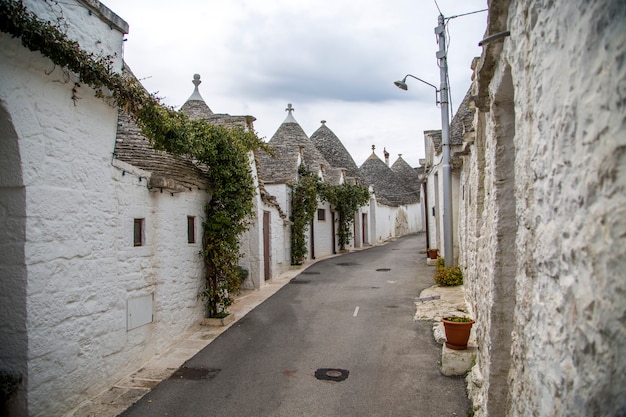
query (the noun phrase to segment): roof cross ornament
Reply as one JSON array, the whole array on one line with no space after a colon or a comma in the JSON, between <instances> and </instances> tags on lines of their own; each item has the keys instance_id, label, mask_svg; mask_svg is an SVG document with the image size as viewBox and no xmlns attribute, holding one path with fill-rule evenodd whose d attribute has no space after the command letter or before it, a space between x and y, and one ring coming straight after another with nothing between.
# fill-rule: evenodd
<instances>
[{"instance_id":1,"label":"roof cross ornament","mask_svg":"<svg viewBox=\"0 0 626 417\"><path fill-rule=\"evenodd\" d=\"M192 82L194 85L194 90L192 94L187 101L204 101L201 95L200 95L198 86L200 85L202 81L200 79L200 74L195 74L194 73ZM211 112L209 108L210 114L212 114L212 110Z\"/></svg>"},{"instance_id":2,"label":"roof cross ornament","mask_svg":"<svg viewBox=\"0 0 626 417\"><path fill-rule=\"evenodd\" d=\"M282 123L297 123L297 122L291 113L296 110L293 107L291 103L290 103L286 106L288 107L284 110L288 112L288 114L284 122Z\"/></svg>"},{"instance_id":3,"label":"roof cross ornament","mask_svg":"<svg viewBox=\"0 0 626 417\"><path fill-rule=\"evenodd\" d=\"M202 81L200 79L200 74L194 74L193 77L194 78L192 82L195 85L196 89L197 89L199 85Z\"/></svg>"},{"instance_id":4,"label":"roof cross ornament","mask_svg":"<svg viewBox=\"0 0 626 417\"><path fill-rule=\"evenodd\" d=\"M371 147L372 149L373 154L375 150L375 145L371 145L373 146Z\"/></svg>"}]
</instances>

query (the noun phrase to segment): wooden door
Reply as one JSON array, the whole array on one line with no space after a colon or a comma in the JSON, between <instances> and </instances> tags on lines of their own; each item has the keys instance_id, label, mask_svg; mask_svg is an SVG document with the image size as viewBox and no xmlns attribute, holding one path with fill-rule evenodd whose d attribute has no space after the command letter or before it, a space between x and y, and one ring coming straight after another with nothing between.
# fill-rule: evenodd
<instances>
[{"instance_id":1,"label":"wooden door","mask_svg":"<svg viewBox=\"0 0 626 417\"><path fill-rule=\"evenodd\" d=\"M271 257L270 224L270 212L264 210L263 217L263 242L264 276L264 280L267 281L271 279Z\"/></svg>"}]
</instances>

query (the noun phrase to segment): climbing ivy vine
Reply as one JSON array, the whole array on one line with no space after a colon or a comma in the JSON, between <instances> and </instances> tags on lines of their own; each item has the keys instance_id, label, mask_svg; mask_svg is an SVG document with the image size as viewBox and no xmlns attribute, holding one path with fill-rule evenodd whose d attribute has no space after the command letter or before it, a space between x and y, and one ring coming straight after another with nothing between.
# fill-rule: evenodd
<instances>
[{"instance_id":1,"label":"climbing ivy vine","mask_svg":"<svg viewBox=\"0 0 626 417\"><path fill-rule=\"evenodd\" d=\"M307 247L305 233L313 218L318 206L318 201L317 197L321 182L317 176L310 172L302 165L298 168L298 182L294 184L292 193L291 234L291 261L292 265L301 265L306 257Z\"/></svg>"},{"instance_id":2,"label":"climbing ivy vine","mask_svg":"<svg viewBox=\"0 0 626 417\"><path fill-rule=\"evenodd\" d=\"M322 184L321 191L321 198L330 203L338 214L337 218L338 224L337 230L338 242L340 249L344 250L346 245L349 244L352 233L351 225L353 224L355 214L360 207L366 205L370 199L370 195L368 189L355 185L345 183L340 185Z\"/></svg>"},{"instance_id":3,"label":"climbing ivy vine","mask_svg":"<svg viewBox=\"0 0 626 417\"><path fill-rule=\"evenodd\" d=\"M321 182L319 178L307 170L301 165L298 172L299 181L293 186L292 203L292 213L291 217L292 225L291 243L292 253L292 264L297 265L304 261L307 247L305 232L313 219L318 206L318 200L329 202L338 215L335 219L338 223L337 232L339 246L342 251L349 242L352 235L351 226L354 221L355 214L360 207L367 204L370 197L368 189L355 185L346 183L339 185L335 185Z\"/></svg>"},{"instance_id":4,"label":"climbing ivy vine","mask_svg":"<svg viewBox=\"0 0 626 417\"><path fill-rule=\"evenodd\" d=\"M183 113L161 104L158 98L150 94L135 80L127 78L113 70L113 59L109 56L102 57L82 50L78 42L72 40L55 24L41 20L19 1L0 0L0 31L20 39L23 45L32 51L39 51L56 65L75 74L80 82L95 88L97 97L113 99L115 105L129 113L155 148L177 155L187 155L208 166L207 180L212 187L212 197L205 207L206 220L203 224L204 229L202 254L205 266L205 286L199 295L204 299L209 318L223 316L232 301L231 295L238 290L245 275L238 266L240 256L238 236L247 229L253 213L254 182L250 167L249 151L267 146L253 133L240 128L230 129L210 124L204 120L191 120Z\"/></svg>"}]
</instances>

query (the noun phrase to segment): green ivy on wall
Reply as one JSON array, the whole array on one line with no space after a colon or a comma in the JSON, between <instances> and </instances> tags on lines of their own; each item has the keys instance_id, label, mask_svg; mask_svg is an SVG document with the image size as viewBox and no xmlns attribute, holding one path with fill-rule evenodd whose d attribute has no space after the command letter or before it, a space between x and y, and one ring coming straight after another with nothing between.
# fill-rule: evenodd
<instances>
[{"instance_id":1,"label":"green ivy on wall","mask_svg":"<svg viewBox=\"0 0 626 417\"><path fill-rule=\"evenodd\" d=\"M318 201L317 196L321 183L320 179L301 165L298 170L298 181L293 187L292 197L291 230L291 261L292 265L301 265L306 257L307 247L305 233L308 227L313 219L318 206Z\"/></svg>"},{"instance_id":2,"label":"green ivy on wall","mask_svg":"<svg viewBox=\"0 0 626 417\"><path fill-rule=\"evenodd\" d=\"M222 316L232 301L231 295L237 291L242 281L242 274L237 262L241 258L238 238L247 228L253 213L254 182L250 166L249 151L267 146L253 133L240 128L230 129L210 124L204 120L191 120L183 113L162 105L158 99L149 93L135 80L113 71L113 61L110 56L100 57L82 50L78 42L68 39L58 26L40 19L20 2L11 0L0 0L0 31L20 39L23 45L32 51L38 51L57 65L76 74L82 83L94 88L98 97L111 97L116 105L129 113L155 148L177 155L187 155L209 166L207 176L212 188L212 199L205 205L206 220L203 224L204 229L202 254L205 266L205 286L199 295L204 299L209 317Z\"/></svg>"},{"instance_id":3,"label":"green ivy on wall","mask_svg":"<svg viewBox=\"0 0 626 417\"><path fill-rule=\"evenodd\" d=\"M359 208L365 205L369 202L370 196L368 189L355 185L345 183L340 185L323 184L321 190L321 198L330 203L338 214L337 218L338 224L337 230L338 242L340 249L344 250L346 245L349 244L352 234L352 225L354 221L354 217Z\"/></svg>"},{"instance_id":4,"label":"green ivy on wall","mask_svg":"<svg viewBox=\"0 0 626 417\"><path fill-rule=\"evenodd\" d=\"M336 231L340 249L344 250L349 243L352 236L352 225L354 221L354 217L359 208L365 205L369 202L370 195L368 189L360 186L346 183L339 185L324 183L316 176L301 165L298 172L298 182L293 186L292 203L292 213L291 218L292 224L291 243L292 265L301 265L306 257L307 244L305 234L317 210L318 200L330 203L333 210L337 213L336 220L338 224Z\"/></svg>"}]
</instances>

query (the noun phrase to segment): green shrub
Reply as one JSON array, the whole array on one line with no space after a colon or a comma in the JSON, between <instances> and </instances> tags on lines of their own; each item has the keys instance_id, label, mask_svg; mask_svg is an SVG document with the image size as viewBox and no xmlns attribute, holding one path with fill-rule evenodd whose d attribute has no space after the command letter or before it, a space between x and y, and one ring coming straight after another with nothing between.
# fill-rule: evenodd
<instances>
[{"instance_id":1,"label":"green shrub","mask_svg":"<svg viewBox=\"0 0 626 417\"><path fill-rule=\"evenodd\" d=\"M437 264L434 276L434 282L439 285L444 286L457 286L463 284L463 275L461 269L457 266L451 267L447 267L443 265L443 258L438 258ZM441 265L439 264L441 259Z\"/></svg>"},{"instance_id":2,"label":"green shrub","mask_svg":"<svg viewBox=\"0 0 626 417\"><path fill-rule=\"evenodd\" d=\"M448 316L449 317L444 317L443 319L450 322L461 323L468 323L472 321L472 319L468 317L464 317Z\"/></svg>"}]
</instances>

